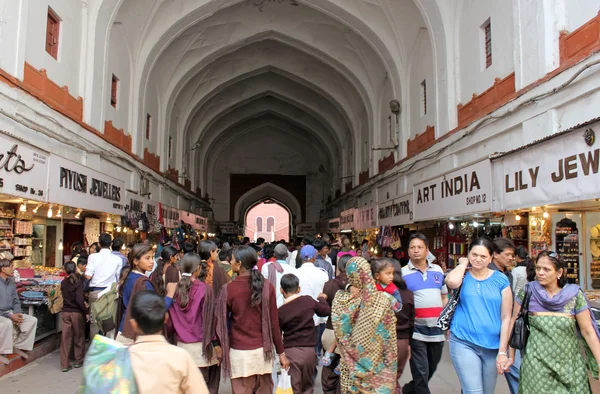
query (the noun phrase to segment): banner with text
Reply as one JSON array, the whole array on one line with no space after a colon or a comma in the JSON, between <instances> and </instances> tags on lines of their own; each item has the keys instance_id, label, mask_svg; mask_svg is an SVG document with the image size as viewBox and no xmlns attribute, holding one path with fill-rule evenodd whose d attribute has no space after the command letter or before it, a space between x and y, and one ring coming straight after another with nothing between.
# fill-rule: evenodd
<instances>
[{"instance_id":1,"label":"banner with text","mask_svg":"<svg viewBox=\"0 0 600 394\"><path fill-rule=\"evenodd\" d=\"M0 134L0 146L2 146L0 153L0 192L20 197L26 200L47 201L48 179L48 162L49 154L45 152L11 137Z\"/></svg>"},{"instance_id":2,"label":"banner with text","mask_svg":"<svg viewBox=\"0 0 600 394\"><path fill-rule=\"evenodd\" d=\"M329 219L329 232L333 234L339 233L341 228L340 227L340 218Z\"/></svg>"},{"instance_id":3,"label":"banner with text","mask_svg":"<svg viewBox=\"0 0 600 394\"><path fill-rule=\"evenodd\" d=\"M303 224L298 224L296 230L296 236L301 237L302 237L306 235L312 235L314 236L316 232L316 228L315 224L309 223L301 223Z\"/></svg>"},{"instance_id":4,"label":"banner with text","mask_svg":"<svg viewBox=\"0 0 600 394\"><path fill-rule=\"evenodd\" d=\"M600 123L595 123L590 126L577 129L571 132L493 161L494 171L494 180L496 187L496 196L494 204L494 211L500 211L524 208L530 208L536 206L598 198L600 194L600 143L594 141L594 130L600 130ZM587 145L585 136L586 132L592 145Z\"/></svg>"},{"instance_id":5,"label":"banner with text","mask_svg":"<svg viewBox=\"0 0 600 394\"><path fill-rule=\"evenodd\" d=\"M233 222L222 222L218 224L220 225L219 226L222 234L237 234L236 224Z\"/></svg>"},{"instance_id":6,"label":"banner with text","mask_svg":"<svg viewBox=\"0 0 600 394\"><path fill-rule=\"evenodd\" d=\"M351 230L355 228L355 218L357 210L354 208L341 212L340 217L340 229L343 230Z\"/></svg>"},{"instance_id":7,"label":"banner with text","mask_svg":"<svg viewBox=\"0 0 600 394\"><path fill-rule=\"evenodd\" d=\"M468 166L414 186L413 196L414 216L415 221L465 215L490 211L492 207L492 176L491 163L488 159Z\"/></svg>"},{"instance_id":8,"label":"banner with text","mask_svg":"<svg viewBox=\"0 0 600 394\"><path fill-rule=\"evenodd\" d=\"M52 203L66 205L89 210L119 215L123 215L125 207L125 186L124 182L98 172L85 166L52 154L50 161L49 190L48 200Z\"/></svg>"},{"instance_id":9,"label":"banner with text","mask_svg":"<svg viewBox=\"0 0 600 394\"><path fill-rule=\"evenodd\" d=\"M357 209L355 221L355 229L360 230L364 230L373 228L377 227L378 223L378 217L377 206L374 204L367 206Z\"/></svg>"},{"instance_id":10,"label":"banner with text","mask_svg":"<svg viewBox=\"0 0 600 394\"><path fill-rule=\"evenodd\" d=\"M165 205L159 202L160 216L160 220L164 227L172 229L180 226L180 210Z\"/></svg>"},{"instance_id":11,"label":"banner with text","mask_svg":"<svg viewBox=\"0 0 600 394\"><path fill-rule=\"evenodd\" d=\"M388 225L397 226L412 223L413 217L412 205L413 194L411 193L380 203L378 206L378 226L384 226Z\"/></svg>"}]
</instances>

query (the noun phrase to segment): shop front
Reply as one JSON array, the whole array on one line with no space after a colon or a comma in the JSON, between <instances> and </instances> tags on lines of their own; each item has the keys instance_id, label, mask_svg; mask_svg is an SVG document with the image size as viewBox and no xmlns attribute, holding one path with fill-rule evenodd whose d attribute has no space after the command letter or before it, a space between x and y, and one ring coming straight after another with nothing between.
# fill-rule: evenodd
<instances>
[{"instance_id":1,"label":"shop front","mask_svg":"<svg viewBox=\"0 0 600 394\"><path fill-rule=\"evenodd\" d=\"M365 239L368 241L368 253L372 256L380 255L382 251L377 242L377 237L379 233L378 224L378 219L377 204L371 204L357 209L355 213L353 237L351 237L361 245Z\"/></svg>"},{"instance_id":2,"label":"shop front","mask_svg":"<svg viewBox=\"0 0 600 394\"><path fill-rule=\"evenodd\" d=\"M36 334L36 341L57 332L59 325L58 315L50 313L47 305L48 297L54 285L60 282L61 277L57 276L56 259L59 239L57 234L48 234L46 226L47 219L42 216L46 212L43 207L47 207L48 195L48 185L49 153L0 133L0 144L2 151L0 155L0 252L7 257L13 256L18 293L24 312L39 318Z\"/></svg>"},{"instance_id":3,"label":"shop front","mask_svg":"<svg viewBox=\"0 0 600 394\"><path fill-rule=\"evenodd\" d=\"M467 248L469 243L478 236L485 235L493 238L499 226L494 226L494 217L491 213L493 192L492 185L492 169L490 160L486 159L450 172L446 174L415 185L413 192L414 222L420 224L423 229L418 229L429 237L430 243L430 249L436 257L437 261L443 268L450 269L456 265L459 258L467 256Z\"/></svg>"},{"instance_id":4,"label":"shop front","mask_svg":"<svg viewBox=\"0 0 600 394\"><path fill-rule=\"evenodd\" d=\"M406 226L413 222L413 209L412 211L413 197L411 193L389 200L379 203L377 207L377 212L379 231L377 239L377 243L384 251L384 256L386 248L391 248L396 259L404 263L408 261L407 244L410 231Z\"/></svg>"},{"instance_id":5,"label":"shop front","mask_svg":"<svg viewBox=\"0 0 600 394\"><path fill-rule=\"evenodd\" d=\"M49 205L47 214L48 220L46 231L49 235L56 230L59 236L59 252L56 258L56 267L62 266L63 262L70 257L73 243L82 242L86 247L96 242L101 232L108 232L113 230L114 226L131 230L123 225L122 217L125 212L126 203L124 182L83 165L53 154L50 159L48 198Z\"/></svg>"},{"instance_id":6,"label":"shop front","mask_svg":"<svg viewBox=\"0 0 600 394\"><path fill-rule=\"evenodd\" d=\"M583 289L600 289L600 147L596 139L596 132L600 130L600 123L596 120L552 136L542 141L494 158L494 181L497 186L495 191L494 210L503 212L514 221L520 224L530 237L526 240L532 257L542 250L552 250L558 252L563 258L567 266L567 282L580 284Z\"/></svg>"}]
</instances>

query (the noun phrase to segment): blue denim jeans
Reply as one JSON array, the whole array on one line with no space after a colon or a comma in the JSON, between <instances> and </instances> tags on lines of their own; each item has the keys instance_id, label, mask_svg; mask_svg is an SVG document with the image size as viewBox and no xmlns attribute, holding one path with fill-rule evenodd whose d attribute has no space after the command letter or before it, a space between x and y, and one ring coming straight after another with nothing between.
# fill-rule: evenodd
<instances>
[{"instance_id":1,"label":"blue denim jeans","mask_svg":"<svg viewBox=\"0 0 600 394\"><path fill-rule=\"evenodd\" d=\"M511 394L518 394L519 390L519 382L521 362L521 354L519 350L516 350L514 364L511 366L509 371L504 374Z\"/></svg>"},{"instance_id":2,"label":"blue denim jeans","mask_svg":"<svg viewBox=\"0 0 600 394\"><path fill-rule=\"evenodd\" d=\"M496 357L497 359L498 349L486 349L471 343L462 340L451 334L450 339L450 355L461 385L462 393L467 394L494 394L497 378Z\"/></svg>"}]
</instances>

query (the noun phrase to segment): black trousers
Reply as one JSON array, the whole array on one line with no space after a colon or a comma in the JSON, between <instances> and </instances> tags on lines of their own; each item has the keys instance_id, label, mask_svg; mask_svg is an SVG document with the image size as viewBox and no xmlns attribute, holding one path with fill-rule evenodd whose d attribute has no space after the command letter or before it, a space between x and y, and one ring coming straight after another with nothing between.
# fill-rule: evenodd
<instances>
[{"instance_id":1,"label":"black trousers","mask_svg":"<svg viewBox=\"0 0 600 394\"><path fill-rule=\"evenodd\" d=\"M428 385L429 381L433 375L441 359L444 345L444 342L425 342L418 340L410 339L411 352L410 367L413 380L403 387L403 394L431 394Z\"/></svg>"}]
</instances>

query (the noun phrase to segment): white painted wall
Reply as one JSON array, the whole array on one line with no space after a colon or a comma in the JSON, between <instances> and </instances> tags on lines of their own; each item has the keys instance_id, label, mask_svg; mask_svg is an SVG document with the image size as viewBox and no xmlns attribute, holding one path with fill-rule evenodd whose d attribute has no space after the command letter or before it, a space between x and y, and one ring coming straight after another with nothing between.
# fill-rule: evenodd
<instances>
[{"instance_id":1,"label":"white painted wall","mask_svg":"<svg viewBox=\"0 0 600 394\"><path fill-rule=\"evenodd\" d=\"M128 47L127 38L124 36L119 24L111 29L111 34L109 50L109 66L107 70L105 90L105 96L103 105L105 110L105 120L112 120L114 126L118 129L122 127L127 134L133 134L129 128L131 80L131 55ZM112 77L113 73L119 80L117 94L117 105L115 109L111 104L111 95Z\"/></svg>"},{"instance_id":2,"label":"white painted wall","mask_svg":"<svg viewBox=\"0 0 600 394\"><path fill-rule=\"evenodd\" d=\"M408 106L410 109L410 121L409 138L413 140L416 135L421 134L426 130L427 126L436 126L435 122L437 113L436 92L436 82L434 76L433 57L430 38L427 29L421 28L416 39L414 51L411 57L410 74L409 80L410 90L410 99ZM426 80L427 100L427 114L424 113L423 97L421 83ZM436 127L436 133L439 133Z\"/></svg>"},{"instance_id":3,"label":"white painted wall","mask_svg":"<svg viewBox=\"0 0 600 394\"><path fill-rule=\"evenodd\" d=\"M513 34L513 23L512 1L478 0L464 0L462 11L458 25L459 35L460 83L460 100L464 104L471 100L474 93L480 94L492 86L495 78L504 78L514 71ZM481 27L491 16L492 52L492 64L489 68L485 68L485 56L483 34Z\"/></svg>"},{"instance_id":4,"label":"white painted wall","mask_svg":"<svg viewBox=\"0 0 600 394\"><path fill-rule=\"evenodd\" d=\"M598 15L600 8L600 0L583 0L579 1L563 0L565 9L566 21L565 29L570 32L577 29L590 20Z\"/></svg>"},{"instance_id":5,"label":"white painted wall","mask_svg":"<svg viewBox=\"0 0 600 394\"><path fill-rule=\"evenodd\" d=\"M79 70L81 47L81 0L34 0L29 2L27 24L28 28L25 61L38 69L46 69L49 78L60 86L68 85L70 94L76 97L84 95L79 88ZM51 7L62 21L60 25L58 59L55 59L45 51L48 7Z\"/></svg>"}]
</instances>

